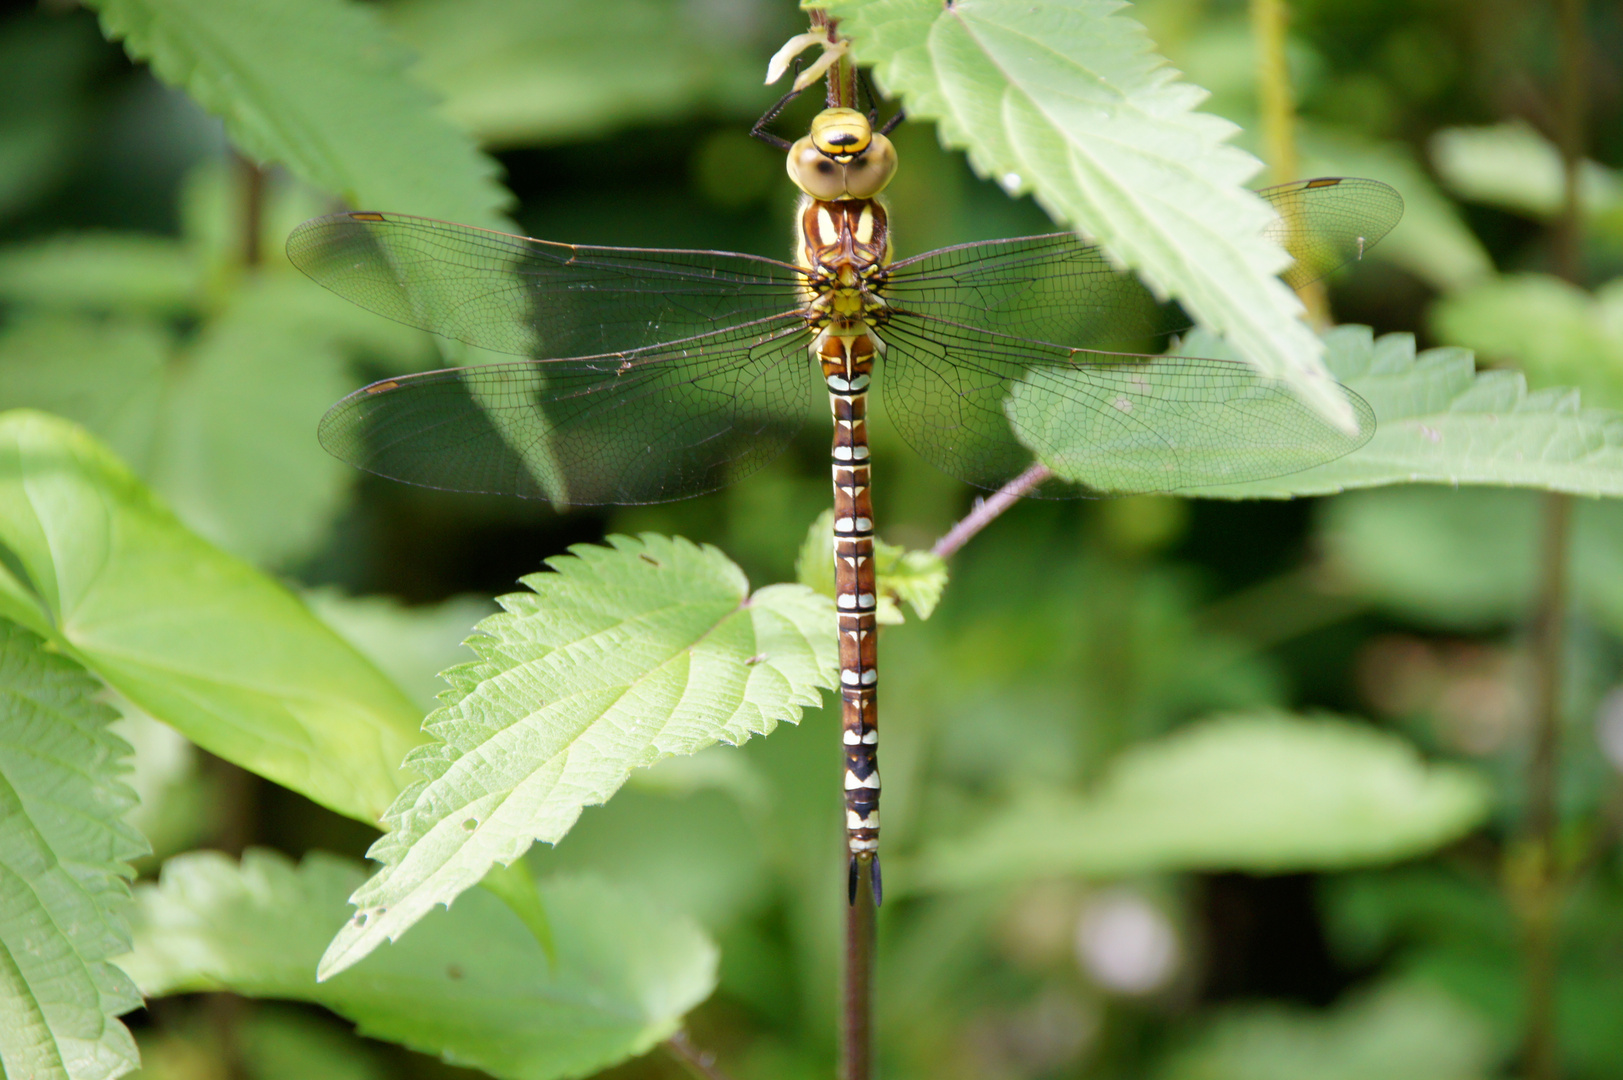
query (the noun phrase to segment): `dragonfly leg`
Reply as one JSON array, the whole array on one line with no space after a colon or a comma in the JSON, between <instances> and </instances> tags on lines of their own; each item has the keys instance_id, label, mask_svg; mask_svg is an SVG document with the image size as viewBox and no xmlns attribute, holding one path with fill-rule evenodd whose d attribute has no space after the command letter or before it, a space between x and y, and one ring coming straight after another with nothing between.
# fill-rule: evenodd
<instances>
[{"instance_id":1,"label":"dragonfly leg","mask_svg":"<svg viewBox=\"0 0 1623 1080\"><path fill-rule=\"evenodd\" d=\"M877 120L879 97L866 70L858 68L857 74L859 82L864 91L869 103L867 114L871 125L873 125L877 134L888 136L904 119L904 111L900 109L880 128Z\"/></svg>"},{"instance_id":2,"label":"dragonfly leg","mask_svg":"<svg viewBox=\"0 0 1623 1080\"><path fill-rule=\"evenodd\" d=\"M790 150L792 146L791 142L765 130L766 126L772 122L789 104L803 92L801 89L792 89L756 121L750 131L750 135L784 151ZM797 59L794 66L797 73L801 62Z\"/></svg>"}]
</instances>

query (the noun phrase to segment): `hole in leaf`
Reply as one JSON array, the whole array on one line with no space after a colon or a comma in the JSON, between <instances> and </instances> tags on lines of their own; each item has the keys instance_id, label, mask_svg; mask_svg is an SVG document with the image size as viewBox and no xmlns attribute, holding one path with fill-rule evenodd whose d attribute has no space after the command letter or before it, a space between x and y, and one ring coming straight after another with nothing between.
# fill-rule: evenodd
<instances>
[{"instance_id":1,"label":"hole in leaf","mask_svg":"<svg viewBox=\"0 0 1623 1080\"><path fill-rule=\"evenodd\" d=\"M465 831L472 832L478 827L478 819L470 817L462 823Z\"/></svg>"}]
</instances>

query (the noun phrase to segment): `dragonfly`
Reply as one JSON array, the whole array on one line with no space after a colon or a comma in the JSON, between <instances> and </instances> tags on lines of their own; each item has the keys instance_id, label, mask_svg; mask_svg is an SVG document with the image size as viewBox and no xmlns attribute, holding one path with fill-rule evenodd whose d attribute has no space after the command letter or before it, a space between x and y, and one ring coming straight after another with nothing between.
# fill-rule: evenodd
<instances>
[{"instance_id":1,"label":"dragonfly","mask_svg":"<svg viewBox=\"0 0 1623 1080\"><path fill-rule=\"evenodd\" d=\"M868 410L874 392L901 438L928 462L973 485L996 490L1039 462L1082 484L1042 495L1167 492L1288 475L1347 454L1372 436L1375 416L1363 398L1344 390L1358 422L1354 434L1328 423L1283 385L1234 360L1111 352L1106 343L1154 332L1150 291L1093 245L1070 232L968 243L896 260L883 190L897 171L896 147L868 113L831 106L794 143L772 136L800 193L792 261L723 251L609 247L557 243L390 212L341 212L302 223L287 240L289 259L319 284L373 312L448 338L524 359L384 378L345 396L319 422L320 443L339 458L381 476L432 488L546 499L559 506L661 502L709 492L759 469L787 447L822 391L832 411L833 534L850 902L865 864L879 902L878 612ZM1297 288L1359 257L1397 223L1403 203L1393 189L1372 180L1325 177L1262 190L1277 215L1276 231L1296 260L1282 278Z\"/></svg>"}]
</instances>

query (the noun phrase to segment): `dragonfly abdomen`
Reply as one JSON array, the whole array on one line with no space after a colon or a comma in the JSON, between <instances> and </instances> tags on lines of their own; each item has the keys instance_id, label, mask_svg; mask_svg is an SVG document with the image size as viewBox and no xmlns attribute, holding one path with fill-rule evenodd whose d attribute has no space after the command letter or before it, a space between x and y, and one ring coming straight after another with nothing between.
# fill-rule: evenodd
<instances>
[{"instance_id":1,"label":"dragonfly abdomen","mask_svg":"<svg viewBox=\"0 0 1623 1080\"><path fill-rule=\"evenodd\" d=\"M854 897L859 859L876 858L879 833L880 777L877 760L877 592L874 556L874 530L866 414L874 353L873 339L865 334L850 336L825 335L818 349L833 414L832 468L834 503L833 547L838 621L847 845L851 856L851 889Z\"/></svg>"},{"instance_id":2,"label":"dragonfly abdomen","mask_svg":"<svg viewBox=\"0 0 1623 1080\"><path fill-rule=\"evenodd\" d=\"M891 256L887 214L875 199L820 200L807 197L801 207L802 244L799 261L808 271L808 322L820 332L813 346L829 392L834 424L832 455L834 506L833 540L839 636L847 848L850 854L850 894L854 902L861 861L878 859L880 777L877 761L877 598L871 482L866 414L877 342L870 331L883 304L874 286ZM879 898L877 860L873 865L875 900Z\"/></svg>"}]
</instances>

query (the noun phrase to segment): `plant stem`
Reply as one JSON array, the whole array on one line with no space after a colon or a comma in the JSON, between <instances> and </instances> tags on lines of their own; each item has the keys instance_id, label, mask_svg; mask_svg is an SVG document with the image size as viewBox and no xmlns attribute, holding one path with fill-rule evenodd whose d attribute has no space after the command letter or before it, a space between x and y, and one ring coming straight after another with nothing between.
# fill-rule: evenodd
<instances>
[{"instance_id":1,"label":"plant stem","mask_svg":"<svg viewBox=\"0 0 1623 1080\"><path fill-rule=\"evenodd\" d=\"M1525 1010L1523 1044L1527 1080L1555 1080L1559 1075L1559 1050L1556 1009L1558 978L1558 934L1563 882L1557 847L1560 719L1568 552L1570 545L1571 497L1560 493L1546 494L1542 559L1543 579L1535 620L1537 681L1535 724L1527 777L1526 843L1530 863L1517 905L1522 921Z\"/></svg>"},{"instance_id":2,"label":"plant stem","mask_svg":"<svg viewBox=\"0 0 1623 1080\"><path fill-rule=\"evenodd\" d=\"M1559 0L1558 11L1560 42L1559 54L1561 74L1556 115L1556 136L1563 163L1564 199L1555 239L1556 272L1577 285L1581 276L1581 252L1583 217L1580 189L1581 169L1585 148L1588 106L1586 93L1589 59L1584 23L1584 0Z\"/></svg>"},{"instance_id":3,"label":"plant stem","mask_svg":"<svg viewBox=\"0 0 1623 1080\"><path fill-rule=\"evenodd\" d=\"M932 549L934 554L944 559L954 554L970 539L1016 502L1021 496L1051 477L1053 473L1044 465L1037 462L990 496L978 502L971 512L958 522L936 542Z\"/></svg>"},{"instance_id":4,"label":"plant stem","mask_svg":"<svg viewBox=\"0 0 1623 1080\"><path fill-rule=\"evenodd\" d=\"M847 905L845 921L845 967L841 1019L840 1080L869 1080L872 1073L873 1047L872 1014L872 992L876 929L876 911L871 888L872 860L863 859L860 864L855 900Z\"/></svg>"},{"instance_id":5,"label":"plant stem","mask_svg":"<svg viewBox=\"0 0 1623 1080\"><path fill-rule=\"evenodd\" d=\"M1286 42L1287 13L1284 0L1250 0L1250 12L1258 59L1258 91L1264 156L1273 184L1297 179L1299 167L1294 136L1295 118L1295 102L1289 76Z\"/></svg>"},{"instance_id":6,"label":"plant stem","mask_svg":"<svg viewBox=\"0 0 1623 1080\"><path fill-rule=\"evenodd\" d=\"M1528 1080L1557 1080L1561 1072L1557 1009L1559 926L1565 879L1559 860L1559 752L1567 573L1570 544L1572 497L1554 492L1545 495L1541 590L1536 618L1537 695L1533 745L1528 764L1526 834L1531 866L1518 907L1523 923L1525 1023L1523 1035L1524 1073ZM1557 138L1563 163L1564 203L1555 238L1556 269L1575 285L1581 276L1582 209L1578 184L1585 140L1587 63L1583 0L1558 0L1560 80L1556 102Z\"/></svg>"},{"instance_id":7,"label":"plant stem","mask_svg":"<svg viewBox=\"0 0 1623 1080\"><path fill-rule=\"evenodd\" d=\"M1258 60L1258 92L1263 154L1272 184L1285 183L1299 178L1300 165L1295 137L1296 104L1290 78L1287 50L1288 11L1285 0L1250 0L1250 13ZM1297 290L1307 310L1309 323L1322 327L1330 322L1327 294L1322 282L1312 282Z\"/></svg>"},{"instance_id":8,"label":"plant stem","mask_svg":"<svg viewBox=\"0 0 1623 1080\"><path fill-rule=\"evenodd\" d=\"M728 1080L727 1075L715 1066L715 1054L695 1047L684 1030L680 1030L661 1044L669 1054L700 1080Z\"/></svg>"},{"instance_id":9,"label":"plant stem","mask_svg":"<svg viewBox=\"0 0 1623 1080\"><path fill-rule=\"evenodd\" d=\"M251 269L258 267L262 261L261 240L263 229L266 171L238 151L233 157L242 181L241 253L243 265Z\"/></svg>"}]
</instances>

